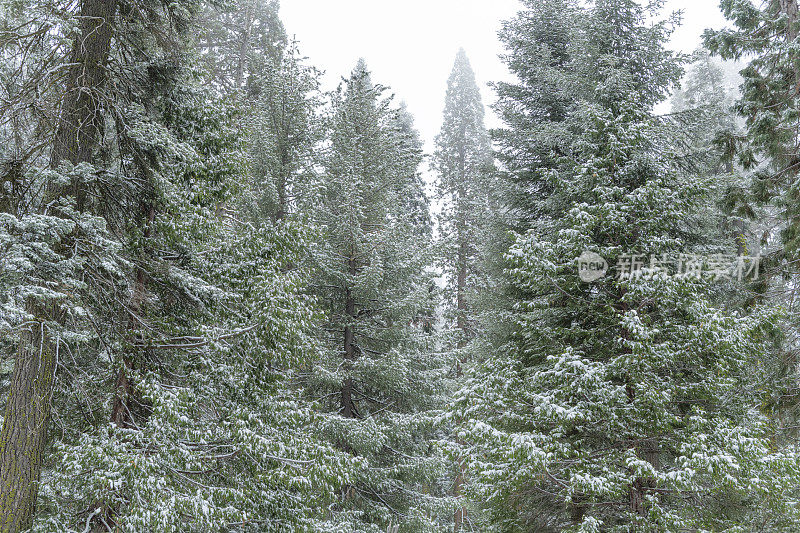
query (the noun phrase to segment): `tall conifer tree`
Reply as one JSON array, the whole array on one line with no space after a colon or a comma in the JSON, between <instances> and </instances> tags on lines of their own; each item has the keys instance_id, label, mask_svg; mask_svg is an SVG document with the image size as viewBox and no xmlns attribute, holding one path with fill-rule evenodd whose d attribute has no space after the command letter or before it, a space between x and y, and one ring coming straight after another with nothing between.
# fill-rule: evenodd
<instances>
[{"instance_id":1,"label":"tall conifer tree","mask_svg":"<svg viewBox=\"0 0 800 533\"><path fill-rule=\"evenodd\" d=\"M576 18L566 33L549 33L554 21L541 16L554 4L533 2L508 31L542 33L571 53L550 81L554 85L563 72L574 79L555 129L552 115L539 115L539 99L525 100L513 116L538 121L551 132L568 131L539 158L526 158L523 152L516 164L542 192L530 230L519 236L507 256L509 277L516 296L512 319L516 329L505 348L492 354L458 402L472 448L472 491L488 504L492 524L503 531L628 531L644 527L672 531L687 527L712 530L768 522L779 528L795 521L792 499L775 498L794 484L795 456L772 450L769 420L752 414L758 403L750 397L751 375L768 348L760 336L769 321L726 314L716 305L716 289L709 279L683 275L679 257L699 250L706 236L698 232L698 215L706 202L707 180L681 174L669 152L660 150L659 125L650 110L680 78L680 65L664 47L669 34L667 23L649 24L647 11L634 0L599 0L589 7L574 7ZM580 278L577 259L588 251L604 257L615 269L590 284ZM640 272L625 257L646 256ZM520 132L512 128L504 138L517 139ZM526 56L512 55L508 60L515 65Z\"/></svg>"},{"instance_id":2,"label":"tall conifer tree","mask_svg":"<svg viewBox=\"0 0 800 533\"><path fill-rule=\"evenodd\" d=\"M439 219L443 248L442 261L448 281L448 293L455 295L449 311L455 320L456 333L459 337L458 344L463 347L475 334L474 300L477 292L483 283L481 247L485 239L488 222L491 216L490 195L490 183L492 167L492 154L488 133L484 125L485 112L476 80L465 51L461 49L458 53L448 83L442 128L436 140L436 151L433 158L433 166L438 178L438 193L444 204Z\"/></svg>"},{"instance_id":3,"label":"tall conifer tree","mask_svg":"<svg viewBox=\"0 0 800 533\"><path fill-rule=\"evenodd\" d=\"M4 63L25 65L25 79L12 79L14 72L2 69L5 111L0 133L9 152L19 159L3 158L3 180L15 183L4 190L0 220L0 330L4 350L14 343L35 343L16 357L19 367L6 408L3 432L24 438L4 438L0 531L61 531L82 529L140 531L311 530L347 474L343 455L311 435L313 412L290 392L291 370L309 362L315 350L310 331L318 314L308 294L308 229L290 224L278 231L235 210L252 179L242 179L241 139L233 126L236 109L205 82L187 32L196 29L198 2L99 2L88 0L61 12L48 1L24 3L32 6L3 13L5 26L28 29L2 50ZM54 50L65 36L75 49L62 66ZM61 71L70 73L65 89L53 80ZM22 104L39 99L53 107L35 107ZM34 50L39 64L22 59ZM46 366L28 358L27 353L47 360ZM50 414L60 430L50 433ZM39 486L37 522L33 512ZM48 434L56 440L45 448Z\"/></svg>"},{"instance_id":4,"label":"tall conifer tree","mask_svg":"<svg viewBox=\"0 0 800 533\"><path fill-rule=\"evenodd\" d=\"M794 334L798 327L797 282L800 271L797 267L800 256L800 140L800 119L797 112L800 82L800 56L796 47L800 36L800 17L797 0L771 0L759 3L742 0L724 0L719 3L724 16L732 23L732 27L717 31L707 30L704 43L712 53L728 60L747 60L747 65L742 71L741 96L734 107L746 125L744 135L731 135L721 139L732 168L743 174L726 197L726 207L760 227L760 244L764 252L764 282L759 288L759 300L780 304L788 310L784 326L788 340L781 353L772 359L770 375L764 377L773 393L766 403L773 416L784 420L790 443L796 440L795 422L798 418L798 396L793 393L800 369Z\"/></svg>"},{"instance_id":5,"label":"tall conifer tree","mask_svg":"<svg viewBox=\"0 0 800 533\"><path fill-rule=\"evenodd\" d=\"M468 343L479 335L478 298L487 286L486 265L487 242L492 214L492 193L491 186L493 159L488 132L484 125L485 111L475 76L463 47L458 53L448 81L442 128L436 139L436 150L433 156L433 167L438 179L438 196L442 203L442 209L438 216L440 236L440 263L447 281L445 302L447 349L454 352L457 379L461 377L462 367L467 361ZM464 479L462 458L457 460L453 491L456 496L460 495ZM456 531L460 530L464 522L466 507L459 507L454 517Z\"/></svg>"},{"instance_id":6,"label":"tall conifer tree","mask_svg":"<svg viewBox=\"0 0 800 533\"><path fill-rule=\"evenodd\" d=\"M328 353L310 382L310 391L322 397L332 410L323 426L323 433L362 467L355 481L342 487L341 501L331 521L347 522L358 531L378 531L398 522L416 531L432 530L441 518L438 507L440 463L430 441L436 418L434 409L441 405L438 362L430 355L425 326L431 320L426 314L431 277L425 270L430 233L429 216L412 207L424 199L418 168L422 160L419 142L411 126L410 117L391 106L391 100L383 96L386 88L373 84L363 59L333 97L330 150L325 161L323 188L315 218L326 234L317 255L321 271L319 290L329 321L324 330Z\"/></svg>"}]
</instances>

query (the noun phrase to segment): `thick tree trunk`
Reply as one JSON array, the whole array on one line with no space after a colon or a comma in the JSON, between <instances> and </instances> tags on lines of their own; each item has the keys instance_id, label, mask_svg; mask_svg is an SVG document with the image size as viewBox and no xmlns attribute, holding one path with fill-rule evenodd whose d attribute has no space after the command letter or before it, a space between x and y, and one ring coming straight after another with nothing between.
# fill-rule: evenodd
<instances>
[{"instance_id":1,"label":"thick tree trunk","mask_svg":"<svg viewBox=\"0 0 800 533\"><path fill-rule=\"evenodd\" d=\"M461 336L458 343L458 348L464 348L467 342L468 330L467 319L466 315L467 311L466 296L467 262L466 244L462 239L458 253L457 292L457 328L459 329ZM463 457L459 459L457 467L458 469L454 483L453 494L457 497L461 495L463 486L465 479L465 471L466 469ZM459 507L454 514L454 531L457 532L462 530L467 511L465 507ZM467 362L463 357L459 360L457 371L458 377L462 376L462 365Z\"/></svg>"},{"instance_id":2,"label":"thick tree trunk","mask_svg":"<svg viewBox=\"0 0 800 533\"><path fill-rule=\"evenodd\" d=\"M463 348L466 344L468 336L467 305L466 299L467 269L467 250L468 244L462 240L459 246L458 257L457 288L457 309L457 328L461 333L461 338L459 341L459 348Z\"/></svg>"},{"instance_id":3,"label":"thick tree trunk","mask_svg":"<svg viewBox=\"0 0 800 533\"><path fill-rule=\"evenodd\" d=\"M4 533L14 533L28 529L32 525L40 475L50 416L53 379L56 366L56 346L48 336L44 322L38 322L22 333L11 385L11 393L6 406L3 428L0 437L0 531Z\"/></svg>"},{"instance_id":4,"label":"thick tree trunk","mask_svg":"<svg viewBox=\"0 0 800 533\"><path fill-rule=\"evenodd\" d=\"M456 497L461 495L465 478L465 473L466 467L463 458L459 458L458 467L458 472L454 484L453 492ZM467 515L467 510L464 506L457 508L454 514L454 531L457 533L463 529L463 525Z\"/></svg>"},{"instance_id":5,"label":"thick tree trunk","mask_svg":"<svg viewBox=\"0 0 800 533\"><path fill-rule=\"evenodd\" d=\"M789 41L793 41L797 37L798 31L796 24L798 20L798 5L797 0L779 0L780 7L782 12L787 15L788 20L787 37Z\"/></svg>"},{"instance_id":6,"label":"thick tree trunk","mask_svg":"<svg viewBox=\"0 0 800 533\"><path fill-rule=\"evenodd\" d=\"M45 326L48 321L59 323L64 319L55 308L35 309L31 302L29 310L38 320L39 325L21 335L0 441L0 533L15 533L27 529L32 525L44 450L46 446L58 346ZM90 161L98 142L103 122L100 93L106 81L106 66L110 54L117 0L82 0L80 7L79 28L70 58L71 62L59 125L55 136L50 165L56 169L66 159L74 164ZM59 186L48 186L47 200L51 201L67 195L74 195L79 209L84 208L86 195L83 184L74 182L66 190Z\"/></svg>"},{"instance_id":7,"label":"thick tree trunk","mask_svg":"<svg viewBox=\"0 0 800 533\"><path fill-rule=\"evenodd\" d=\"M786 41L792 45L797 38L798 34L798 4L797 0L779 0L779 4L781 13L787 15ZM800 93L800 59L795 53L789 58L793 61L794 79L794 91L795 95Z\"/></svg>"},{"instance_id":8,"label":"thick tree trunk","mask_svg":"<svg viewBox=\"0 0 800 533\"><path fill-rule=\"evenodd\" d=\"M51 155L51 166L56 169L63 160L75 164L91 161L103 129L103 103L102 92L107 80L107 68L114 31L113 21L117 8L117 0L81 0L80 30L75 40L70 58L71 64L59 123ZM69 194L75 198L79 211L85 207L86 191L83 183L75 181L68 190L48 190L51 198Z\"/></svg>"},{"instance_id":9,"label":"thick tree trunk","mask_svg":"<svg viewBox=\"0 0 800 533\"><path fill-rule=\"evenodd\" d=\"M652 481L638 476L629 487L629 508L631 512L641 516L645 516L647 511L645 507L645 497ZM657 444L646 440L634 446L636 454L640 459L646 460L658 468L658 458L659 454ZM625 390L629 405L636 401L636 384L630 378L626 378ZM629 305L623 301L626 292L623 288L619 298L620 303L620 310L623 314L629 311ZM621 333L621 338L627 341L631 336L629 330L623 326ZM624 353L630 353L630 349L625 348Z\"/></svg>"},{"instance_id":10,"label":"thick tree trunk","mask_svg":"<svg viewBox=\"0 0 800 533\"><path fill-rule=\"evenodd\" d=\"M278 204L275 218L277 222L283 221L287 216L289 209L289 178L291 157L289 151L289 142L290 144L289 134L286 127L283 127L283 136L281 140L281 167L277 182L277 195ZM282 118L284 122L288 120L284 112Z\"/></svg>"}]
</instances>

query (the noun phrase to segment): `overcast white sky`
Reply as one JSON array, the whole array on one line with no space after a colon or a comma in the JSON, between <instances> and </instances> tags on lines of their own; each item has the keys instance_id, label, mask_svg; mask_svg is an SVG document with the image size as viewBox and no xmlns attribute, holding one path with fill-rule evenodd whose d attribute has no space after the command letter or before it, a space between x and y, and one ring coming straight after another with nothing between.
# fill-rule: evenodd
<instances>
[{"instance_id":1,"label":"overcast white sky","mask_svg":"<svg viewBox=\"0 0 800 533\"><path fill-rule=\"evenodd\" d=\"M511 18L521 5L515 0L282 0L281 13L289 35L298 38L303 54L309 57L310 63L326 71L324 89L333 89L342 77L350 72L359 57L364 57L373 73L374 81L391 87L397 98L407 103L429 151L440 126L447 80L458 48L464 46L471 61L487 105L494 101L494 95L487 85L489 81L508 79L509 75L497 55L503 51L496 35L502 21ZM723 26L725 22L718 8L718 0L667 0L667 10L684 10L683 25L674 36L673 47L689 53L699 45L701 32L706 28ZM489 110L487 122L490 127L500 125Z\"/></svg>"}]
</instances>

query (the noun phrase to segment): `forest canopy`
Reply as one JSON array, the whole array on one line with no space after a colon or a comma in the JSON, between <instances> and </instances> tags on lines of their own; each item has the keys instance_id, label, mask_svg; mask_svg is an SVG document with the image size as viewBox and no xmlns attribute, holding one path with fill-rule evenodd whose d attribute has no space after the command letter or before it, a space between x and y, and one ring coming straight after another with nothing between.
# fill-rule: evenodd
<instances>
[{"instance_id":1,"label":"forest canopy","mask_svg":"<svg viewBox=\"0 0 800 533\"><path fill-rule=\"evenodd\" d=\"M327 91L322 70L283 26L278 0L0 0L0 532L319 532L323 533L800 531L800 311L797 306L800 271L800 18L797 0L720 0L727 28L707 30L693 55L674 52L669 43L681 16L663 10L663 3L631 0L525 0L498 32L510 78L492 81L493 101L485 102L467 52L456 52L444 95L439 133L427 148L408 107L362 58ZM489 129L486 104L502 125Z\"/></svg>"}]
</instances>

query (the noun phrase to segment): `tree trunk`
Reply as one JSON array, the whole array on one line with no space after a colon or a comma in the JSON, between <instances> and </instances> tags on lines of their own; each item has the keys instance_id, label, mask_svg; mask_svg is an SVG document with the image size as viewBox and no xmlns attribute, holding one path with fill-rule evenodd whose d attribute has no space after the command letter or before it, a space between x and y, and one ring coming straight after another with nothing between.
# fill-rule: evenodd
<instances>
[{"instance_id":1,"label":"tree trunk","mask_svg":"<svg viewBox=\"0 0 800 533\"><path fill-rule=\"evenodd\" d=\"M117 8L117 0L81 0L80 29L69 58L72 66L69 72L59 125L56 134L51 155L51 168L57 168L63 160L75 164L91 161L103 128L103 100L101 94L107 80L106 68L109 58L114 29L113 21ZM75 198L78 211L84 208L86 193L83 183L76 181L66 190L48 189L50 199L70 194Z\"/></svg>"},{"instance_id":2,"label":"tree trunk","mask_svg":"<svg viewBox=\"0 0 800 533\"><path fill-rule=\"evenodd\" d=\"M252 31L254 6L252 2L249 2L246 8L244 19L244 24L242 38L240 45L238 61L235 80L236 89L243 88L250 49L250 44Z\"/></svg>"},{"instance_id":3,"label":"tree trunk","mask_svg":"<svg viewBox=\"0 0 800 533\"><path fill-rule=\"evenodd\" d=\"M457 328L459 329L461 336L458 343L458 348L465 348L467 341L467 334L468 330L466 313L467 313L466 297L467 261L466 244L462 239L458 253L457 292ZM464 482L466 469L463 457L460 457L458 461L456 478L454 483L453 494L458 498L461 494ZM457 532L462 530L467 511L463 506L457 509L454 514L454 531ZM458 361L457 376L461 378L462 372L462 365L466 363L464 356Z\"/></svg>"},{"instance_id":4,"label":"tree trunk","mask_svg":"<svg viewBox=\"0 0 800 533\"><path fill-rule=\"evenodd\" d=\"M358 418L358 412L352 397L353 393L353 379L349 376L344 379L342 386L340 414L346 418ZM344 329L344 356L347 363L344 368L349 372L351 364L357 357L357 348L355 344L355 336L351 322ZM345 303L345 318L349 321L356 319L355 301L352 294L352 290L349 286L346 288ZM354 276L357 272L355 260L351 258L348 262L349 275Z\"/></svg>"},{"instance_id":5,"label":"tree trunk","mask_svg":"<svg viewBox=\"0 0 800 533\"><path fill-rule=\"evenodd\" d=\"M463 458L459 458L458 465L458 470L454 484L453 493L457 498L461 495L463 484L464 484L466 467ZM454 531L457 533L463 529L463 524L467 515L467 508L462 506L457 508L454 514Z\"/></svg>"},{"instance_id":6,"label":"tree trunk","mask_svg":"<svg viewBox=\"0 0 800 533\"><path fill-rule=\"evenodd\" d=\"M133 402L142 403L141 398L136 396L134 385L130 378L135 362L135 353L128 353L124 357L116 379L116 394L111 413L111 422L121 428L134 428L136 425L133 414L135 410ZM141 328L139 322L146 297L146 272L141 268L137 268L134 289L130 304L130 310L128 316L128 327L129 343L133 352L139 350L134 345L139 342L138 333ZM155 217L155 207L151 205L145 207L147 221L143 236L146 241L152 234L152 228Z\"/></svg>"},{"instance_id":7,"label":"tree trunk","mask_svg":"<svg viewBox=\"0 0 800 533\"><path fill-rule=\"evenodd\" d=\"M46 443L50 414L53 379L56 366L56 346L47 336L45 322L38 322L22 333L11 385L11 391L5 411L5 416L0 443L0 533L14 533L28 529L32 525L44 450Z\"/></svg>"},{"instance_id":8,"label":"tree trunk","mask_svg":"<svg viewBox=\"0 0 800 533\"><path fill-rule=\"evenodd\" d=\"M467 263L468 257L467 248L468 244L464 241L462 236L458 252L457 292L456 299L457 297L457 328L461 333L461 338L459 341L459 348L463 348L466 344L468 333L467 308L466 296L467 272Z\"/></svg>"},{"instance_id":9,"label":"tree trunk","mask_svg":"<svg viewBox=\"0 0 800 533\"><path fill-rule=\"evenodd\" d=\"M782 13L786 14L788 19L787 36L788 41L792 41L796 38L798 33L796 24L798 19L798 5L797 0L780 0L780 6Z\"/></svg>"},{"instance_id":10,"label":"tree trunk","mask_svg":"<svg viewBox=\"0 0 800 533\"><path fill-rule=\"evenodd\" d=\"M278 203L275 218L277 222L281 222L288 216L289 208L289 178L291 170L290 164L291 160L290 151L290 140L288 130L288 124L282 128L282 138L279 140L281 165L276 186L277 190ZM288 121L284 110L282 118L284 122Z\"/></svg>"},{"instance_id":11,"label":"tree trunk","mask_svg":"<svg viewBox=\"0 0 800 533\"><path fill-rule=\"evenodd\" d=\"M46 321L61 323L64 319L56 308L41 307L29 303L29 312L37 318L38 325L21 335L0 441L0 533L16 533L32 526L44 451L46 445L58 345L47 330ZM56 169L64 159L74 164L90 161L102 130L102 107L100 95L106 80L105 68L110 54L117 0L82 0L80 7L79 28L70 57L71 66L64 95L61 114L52 149L51 166ZM79 210L84 207L86 195L83 184L76 182L65 188L51 185L47 190L47 203L67 195L74 195Z\"/></svg>"}]
</instances>

